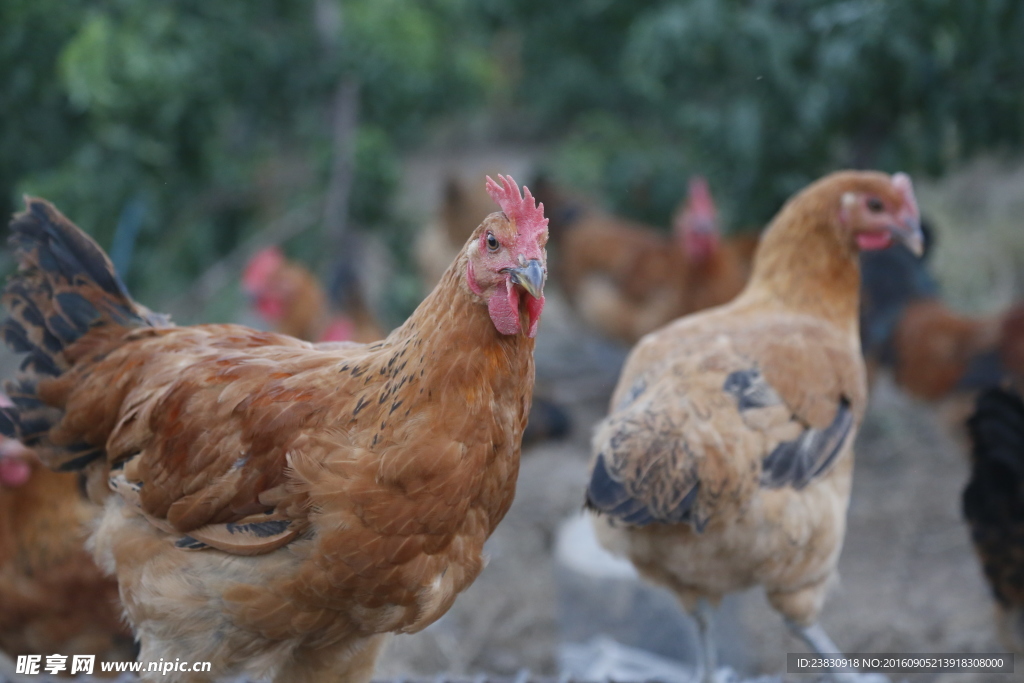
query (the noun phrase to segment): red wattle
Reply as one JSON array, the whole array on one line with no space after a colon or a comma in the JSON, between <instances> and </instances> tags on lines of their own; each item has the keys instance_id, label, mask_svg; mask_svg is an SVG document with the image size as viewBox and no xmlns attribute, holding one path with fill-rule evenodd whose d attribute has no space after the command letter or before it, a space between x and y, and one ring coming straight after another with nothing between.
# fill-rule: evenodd
<instances>
[{"instance_id":1,"label":"red wattle","mask_svg":"<svg viewBox=\"0 0 1024 683\"><path fill-rule=\"evenodd\" d=\"M884 249L889 247L892 243L892 237L890 233L882 231L877 232L861 232L856 235L857 244L860 249L867 251Z\"/></svg>"},{"instance_id":2,"label":"red wattle","mask_svg":"<svg viewBox=\"0 0 1024 683\"><path fill-rule=\"evenodd\" d=\"M529 318L529 328L527 333L530 338L536 337L538 327L545 300L544 297L536 298L526 294L526 306Z\"/></svg>"},{"instance_id":3,"label":"red wattle","mask_svg":"<svg viewBox=\"0 0 1024 683\"><path fill-rule=\"evenodd\" d=\"M494 293L488 301L488 311L493 324L499 333L507 335L519 334L522 330L520 304L525 305L529 324L527 331L527 335L532 338L536 335L544 303L544 297L536 298L526 293L510 281L506 279L506 293ZM470 287L474 290L475 280L469 272Z\"/></svg>"},{"instance_id":4,"label":"red wattle","mask_svg":"<svg viewBox=\"0 0 1024 683\"><path fill-rule=\"evenodd\" d=\"M520 297L519 290L511 282L506 281L507 291L505 297L500 293L496 293L489 298L488 305L489 314L495 327L501 334L510 335L517 334L521 329L519 314L519 301Z\"/></svg>"},{"instance_id":5,"label":"red wattle","mask_svg":"<svg viewBox=\"0 0 1024 683\"><path fill-rule=\"evenodd\" d=\"M12 488L22 486L27 482L31 474L31 466L25 461L18 457L0 457L0 489L5 487Z\"/></svg>"}]
</instances>

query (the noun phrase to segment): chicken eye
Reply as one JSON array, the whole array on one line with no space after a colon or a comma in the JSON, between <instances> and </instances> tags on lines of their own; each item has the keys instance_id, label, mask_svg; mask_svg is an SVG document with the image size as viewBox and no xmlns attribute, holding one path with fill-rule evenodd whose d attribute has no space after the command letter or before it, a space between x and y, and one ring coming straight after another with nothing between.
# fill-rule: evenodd
<instances>
[{"instance_id":1,"label":"chicken eye","mask_svg":"<svg viewBox=\"0 0 1024 683\"><path fill-rule=\"evenodd\" d=\"M876 213L881 213L884 209L884 204L878 198L872 197L867 200L867 207L871 212Z\"/></svg>"},{"instance_id":2,"label":"chicken eye","mask_svg":"<svg viewBox=\"0 0 1024 683\"><path fill-rule=\"evenodd\" d=\"M493 252L497 251L500 245L493 233L488 232L486 238L486 243L489 251Z\"/></svg>"}]
</instances>

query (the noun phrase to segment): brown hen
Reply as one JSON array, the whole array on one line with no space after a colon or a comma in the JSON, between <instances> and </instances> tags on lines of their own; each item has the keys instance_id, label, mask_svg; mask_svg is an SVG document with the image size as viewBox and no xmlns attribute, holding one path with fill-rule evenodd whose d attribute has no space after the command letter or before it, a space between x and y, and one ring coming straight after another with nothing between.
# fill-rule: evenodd
<instances>
[{"instance_id":1,"label":"brown hen","mask_svg":"<svg viewBox=\"0 0 1024 683\"><path fill-rule=\"evenodd\" d=\"M853 464L852 444L866 404L865 372L858 341L858 250L885 248L896 238L920 248L918 213L909 178L868 172L841 172L822 179L789 200L762 236L749 285L731 304L684 318L644 338L630 354L613 396L610 414L598 427L593 442L593 463L587 498L600 539L607 548L630 559L644 577L673 591L700 624L705 681L712 681L715 656L709 633L710 610L725 594L760 585L790 627L820 654L838 652L816 621L842 546Z\"/></svg>"},{"instance_id":2,"label":"brown hen","mask_svg":"<svg viewBox=\"0 0 1024 683\"><path fill-rule=\"evenodd\" d=\"M511 504L534 377L534 339L543 305L547 223L531 196L503 177L501 186L488 179L488 190L504 211L484 218L436 288L404 324L382 341L368 346L347 342L316 345L235 325L175 327L132 301L102 250L51 206L37 199L11 225L20 268L3 296L11 315L3 329L7 343L29 354L10 392L18 410L4 410L0 428L34 447L50 467L85 468L91 497L106 504L91 543L100 566L117 576L122 602L141 645L141 660L209 661L214 669L209 674L150 674L149 680L207 681L236 674L288 683L369 680L385 633L419 631L440 617L483 568L482 547Z\"/></svg>"},{"instance_id":3,"label":"brown hen","mask_svg":"<svg viewBox=\"0 0 1024 683\"><path fill-rule=\"evenodd\" d=\"M130 630L123 620L116 582L99 569L85 548L88 528L100 510L87 501L80 489L77 474L52 472L41 465L32 453L14 441L3 437L0 446L0 605L0 657L4 654L13 659L21 655L96 655L100 661L122 661L134 659L135 649ZM0 678L6 673L0 661Z\"/></svg>"},{"instance_id":4,"label":"brown hen","mask_svg":"<svg viewBox=\"0 0 1024 683\"><path fill-rule=\"evenodd\" d=\"M303 340L316 342L337 341L374 342L385 336L363 297L361 286L355 278L344 287L342 307L334 307L329 302L329 297L313 274L301 264L286 259L279 247L271 246L260 250L249 260L242 279L243 290L251 297L255 310L277 332Z\"/></svg>"},{"instance_id":5,"label":"brown hen","mask_svg":"<svg viewBox=\"0 0 1024 683\"><path fill-rule=\"evenodd\" d=\"M952 310L941 298L939 286L929 269L926 258L933 241L932 233L925 222L925 258L918 258L899 245L889 251L864 253L860 259L863 276L861 291L861 340L871 379L879 369L889 370L898 386L914 397L928 401L945 401L944 409L953 414L963 411L957 423L973 408L974 392L996 386L1008 376L1024 377L1024 306L1018 305L1001 314L986 316L971 316Z\"/></svg>"},{"instance_id":6,"label":"brown hen","mask_svg":"<svg viewBox=\"0 0 1024 683\"><path fill-rule=\"evenodd\" d=\"M679 311L680 316L710 308L730 301L742 290L748 280L758 236L745 233L726 237L721 236L717 208L712 198L707 181L701 175L690 178L687 199L678 207L673 219L673 231L683 248L687 263L686 302L683 310Z\"/></svg>"},{"instance_id":7,"label":"brown hen","mask_svg":"<svg viewBox=\"0 0 1024 683\"><path fill-rule=\"evenodd\" d=\"M430 222L422 228L417 239L415 256L422 283L428 287L434 287L463 244L479 223L493 209L493 203L480 183L469 184L456 174L450 174L445 180L438 210ZM565 438L571 433L573 420L567 409L551 397L551 389L541 378L536 387L523 440L524 448L547 441Z\"/></svg>"},{"instance_id":8,"label":"brown hen","mask_svg":"<svg viewBox=\"0 0 1024 683\"><path fill-rule=\"evenodd\" d=\"M672 236L651 227L589 207L581 207L572 212L556 199L560 214L569 217L560 240L561 281L571 302L587 324L612 339L631 344L649 332L683 315L725 303L733 298L744 287L748 274L748 265L742 259L742 249L721 238L716 209L705 180L699 176L690 179L688 195L674 213ZM558 195L552 187L548 193Z\"/></svg>"}]
</instances>

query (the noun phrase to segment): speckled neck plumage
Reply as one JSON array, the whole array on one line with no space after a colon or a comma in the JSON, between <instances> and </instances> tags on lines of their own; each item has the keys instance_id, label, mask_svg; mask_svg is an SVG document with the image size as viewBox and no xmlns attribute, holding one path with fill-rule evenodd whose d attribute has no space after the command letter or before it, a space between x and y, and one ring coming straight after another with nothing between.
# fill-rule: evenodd
<instances>
[{"instance_id":1,"label":"speckled neck plumage","mask_svg":"<svg viewBox=\"0 0 1024 683\"><path fill-rule=\"evenodd\" d=\"M531 386L533 381L533 353L535 341L523 332L513 335L505 335L498 332L488 314L486 302L478 295L471 292L466 282L467 255L464 250L444 274L438 284L401 327L397 328L387 340L390 345L417 344L423 348L425 377L435 371L439 380L443 376L451 377L453 368L440 368L428 362L430 353L458 354L465 353L486 356L497 354L508 362L505 368L494 367L490 370L498 377L519 381L521 371L528 368Z\"/></svg>"},{"instance_id":2,"label":"speckled neck plumage","mask_svg":"<svg viewBox=\"0 0 1024 683\"><path fill-rule=\"evenodd\" d=\"M496 330L483 299L470 291L466 281L467 254L463 252L448 269L437 286L402 326L396 329L382 344L394 350L395 368L409 362L403 374L414 377L418 388L410 398L412 402L435 401L459 408L459 416L471 423L457 428L494 443L493 457L515 459L509 468L490 469L486 463L478 463L503 481L493 483L491 490L502 489L501 500L490 513L492 530L504 515L513 498L522 435L530 406L535 376L533 352L535 341L523 332L513 335L503 335ZM503 425L498 416L509 412L514 416L515 425ZM437 429L454 429L450 421ZM460 435L453 433L452 438L461 439Z\"/></svg>"}]
</instances>

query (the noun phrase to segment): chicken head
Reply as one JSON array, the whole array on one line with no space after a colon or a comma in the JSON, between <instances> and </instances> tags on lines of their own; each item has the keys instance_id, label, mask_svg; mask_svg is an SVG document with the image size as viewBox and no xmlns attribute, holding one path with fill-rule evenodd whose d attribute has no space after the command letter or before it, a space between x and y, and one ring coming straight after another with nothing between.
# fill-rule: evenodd
<instances>
[{"instance_id":1,"label":"chicken head","mask_svg":"<svg viewBox=\"0 0 1024 683\"><path fill-rule=\"evenodd\" d=\"M544 302L543 289L547 272L545 247L548 237L548 219L543 216L543 204L537 204L527 187L522 194L512 177L498 175L501 185L487 177L487 191L503 211L488 216L474 234L467 250L468 260L466 277L468 288L487 302L489 314L496 329L503 335L515 335L525 330L529 337L535 337Z\"/></svg>"}]
</instances>

